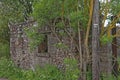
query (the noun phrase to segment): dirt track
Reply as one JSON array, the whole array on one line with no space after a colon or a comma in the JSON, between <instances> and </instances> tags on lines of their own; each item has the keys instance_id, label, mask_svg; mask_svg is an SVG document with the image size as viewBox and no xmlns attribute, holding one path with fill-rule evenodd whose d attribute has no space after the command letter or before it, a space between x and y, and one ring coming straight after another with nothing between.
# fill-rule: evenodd
<instances>
[{"instance_id":1,"label":"dirt track","mask_svg":"<svg viewBox=\"0 0 120 80\"><path fill-rule=\"evenodd\" d=\"M9 79L1 78L0 79L1 80L7 80Z\"/></svg>"}]
</instances>

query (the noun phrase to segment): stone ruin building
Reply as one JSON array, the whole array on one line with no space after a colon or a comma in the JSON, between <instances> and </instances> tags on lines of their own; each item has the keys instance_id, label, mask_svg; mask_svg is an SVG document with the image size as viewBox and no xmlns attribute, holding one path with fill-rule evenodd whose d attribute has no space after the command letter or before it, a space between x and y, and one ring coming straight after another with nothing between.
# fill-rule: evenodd
<instances>
[{"instance_id":1,"label":"stone ruin building","mask_svg":"<svg viewBox=\"0 0 120 80\"><path fill-rule=\"evenodd\" d=\"M30 46L29 45L30 39L27 37L25 31L24 33L24 29L25 27L30 28L35 26L33 25L37 23L34 21L26 21L28 22L24 22L17 24L11 25L9 26L10 30L10 53L12 58L16 65L22 68L27 69L31 68L33 69L35 65L41 64L39 65L43 66L45 64L50 63L57 64L55 65L61 64L61 65L58 66L61 67L62 65L62 64L61 60L62 61L64 57L68 56L68 54L65 54L69 52L70 53L72 52L69 50L65 50L65 51L57 49L55 46L56 43L58 43L58 40L54 34L55 33L51 33L51 30L47 26L43 28L42 28L38 31L43 34L45 34L45 40L33 51L30 50ZM70 41L65 37L66 38L63 38L64 43L68 45L70 45Z\"/></svg>"},{"instance_id":2,"label":"stone ruin building","mask_svg":"<svg viewBox=\"0 0 120 80\"><path fill-rule=\"evenodd\" d=\"M62 65L62 60L66 57L72 57L72 56L74 53L75 52L74 49L75 48L73 43L69 42L71 41L66 37L63 38L63 42L69 46L69 50L65 50L65 51L58 49L55 46L55 44L59 42L59 41L56 37L54 33L52 33L50 28L47 26L39 30L40 33L45 34L45 39L35 50L31 52L29 44L30 40L26 35L25 31L24 33L24 29L25 27L29 28L34 27L33 25L37 23L34 21L27 21L17 24L11 25L9 26L10 30L10 53L12 58L16 65L20 67L20 68L29 69L29 68L34 69L35 65L40 65L42 66L48 63L59 65L60 68ZM100 63L102 63L102 65L100 65L100 69L101 71L109 74L109 72L110 74L112 69L111 64L112 64L111 61L112 54L110 44L107 45L103 46L102 46L99 51L100 59ZM119 50L118 51L119 53ZM71 54L68 54L69 53Z\"/></svg>"}]
</instances>

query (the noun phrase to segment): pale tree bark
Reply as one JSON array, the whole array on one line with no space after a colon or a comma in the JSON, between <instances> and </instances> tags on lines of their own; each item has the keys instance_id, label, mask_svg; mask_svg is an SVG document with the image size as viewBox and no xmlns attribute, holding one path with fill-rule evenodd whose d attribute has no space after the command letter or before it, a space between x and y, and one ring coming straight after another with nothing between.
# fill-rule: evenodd
<instances>
[{"instance_id":1,"label":"pale tree bark","mask_svg":"<svg viewBox=\"0 0 120 80\"><path fill-rule=\"evenodd\" d=\"M100 71L99 66L99 52L98 54L99 50L98 52L99 48L99 0L94 0L94 4L93 13L92 28L92 80L100 80L100 74L99 71L100 73L99 69Z\"/></svg>"}]
</instances>

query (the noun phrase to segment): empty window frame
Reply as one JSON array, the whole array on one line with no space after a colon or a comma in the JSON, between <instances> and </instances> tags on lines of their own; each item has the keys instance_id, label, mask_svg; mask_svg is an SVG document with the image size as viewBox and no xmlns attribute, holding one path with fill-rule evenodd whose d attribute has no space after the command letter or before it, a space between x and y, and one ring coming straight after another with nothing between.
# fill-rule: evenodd
<instances>
[{"instance_id":1,"label":"empty window frame","mask_svg":"<svg viewBox=\"0 0 120 80\"><path fill-rule=\"evenodd\" d=\"M48 37L49 36L45 35L44 40L39 44L38 49L38 53L47 53L48 51Z\"/></svg>"}]
</instances>

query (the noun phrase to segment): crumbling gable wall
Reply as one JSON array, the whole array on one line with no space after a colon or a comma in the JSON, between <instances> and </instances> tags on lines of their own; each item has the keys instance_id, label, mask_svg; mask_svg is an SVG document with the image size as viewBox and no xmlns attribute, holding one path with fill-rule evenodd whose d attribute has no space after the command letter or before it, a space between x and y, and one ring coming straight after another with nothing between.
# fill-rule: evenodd
<instances>
[{"instance_id":1,"label":"crumbling gable wall","mask_svg":"<svg viewBox=\"0 0 120 80\"><path fill-rule=\"evenodd\" d=\"M14 24L9 26L10 28L10 51L11 57L16 65L20 67L21 68L28 69L33 67L34 61L34 54L31 54L30 49L29 45L28 47L29 40L26 35L24 31L24 27L29 27L33 25L34 21L29 21L31 22L27 22L16 24ZM35 52L37 51L32 51Z\"/></svg>"}]
</instances>

